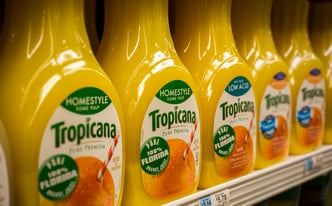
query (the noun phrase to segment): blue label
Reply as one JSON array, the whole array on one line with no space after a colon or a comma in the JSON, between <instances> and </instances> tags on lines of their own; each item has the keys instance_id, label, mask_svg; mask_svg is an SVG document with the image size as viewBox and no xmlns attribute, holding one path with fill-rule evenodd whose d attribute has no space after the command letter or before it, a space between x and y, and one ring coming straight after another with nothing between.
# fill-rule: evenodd
<instances>
[{"instance_id":1,"label":"blue label","mask_svg":"<svg viewBox=\"0 0 332 206\"><path fill-rule=\"evenodd\" d=\"M310 71L310 73L311 75L316 76L320 75L321 73L322 72L318 69L316 68Z\"/></svg>"},{"instance_id":2,"label":"blue label","mask_svg":"<svg viewBox=\"0 0 332 206\"><path fill-rule=\"evenodd\" d=\"M313 168L313 162L311 156L309 159L308 157L305 161L306 165L306 169L307 171L311 171Z\"/></svg>"},{"instance_id":3,"label":"blue label","mask_svg":"<svg viewBox=\"0 0 332 206\"><path fill-rule=\"evenodd\" d=\"M235 78L227 85L226 89L226 92L233 96L240 97L238 96L242 96L245 94L250 90L251 86L250 82L244 77L243 76L239 76Z\"/></svg>"},{"instance_id":4,"label":"blue label","mask_svg":"<svg viewBox=\"0 0 332 206\"><path fill-rule=\"evenodd\" d=\"M305 107L304 107L299 111L297 113L297 120L298 120L300 125L305 128L307 128L309 125L311 121L311 108L307 106Z\"/></svg>"},{"instance_id":5,"label":"blue label","mask_svg":"<svg viewBox=\"0 0 332 206\"><path fill-rule=\"evenodd\" d=\"M261 123L260 129L262 132L264 137L268 139L270 139L275 135L276 129L276 118L272 115L268 115Z\"/></svg>"},{"instance_id":6,"label":"blue label","mask_svg":"<svg viewBox=\"0 0 332 206\"><path fill-rule=\"evenodd\" d=\"M282 80L286 78L286 74L282 72L278 72L280 73L275 74L274 79L281 81Z\"/></svg>"},{"instance_id":7,"label":"blue label","mask_svg":"<svg viewBox=\"0 0 332 206\"><path fill-rule=\"evenodd\" d=\"M206 196L201 198L200 197L199 204L201 206L212 206L212 202L210 196Z\"/></svg>"}]
</instances>

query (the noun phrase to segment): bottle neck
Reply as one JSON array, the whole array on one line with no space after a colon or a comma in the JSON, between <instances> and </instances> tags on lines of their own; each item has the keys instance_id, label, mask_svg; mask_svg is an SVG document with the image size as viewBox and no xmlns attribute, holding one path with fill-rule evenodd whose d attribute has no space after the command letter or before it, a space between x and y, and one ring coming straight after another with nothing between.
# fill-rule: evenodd
<instances>
[{"instance_id":1,"label":"bottle neck","mask_svg":"<svg viewBox=\"0 0 332 206\"><path fill-rule=\"evenodd\" d=\"M320 56L326 56L332 54L332 51L329 51L332 46L332 12L331 14L332 8L332 2L314 2L310 5L309 24L309 30L311 39L313 44L312 45L315 50L315 52L320 53L321 53Z\"/></svg>"},{"instance_id":2,"label":"bottle neck","mask_svg":"<svg viewBox=\"0 0 332 206\"><path fill-rule=\"evenodd\" d=\"M176 18L174 34L174 40L177 46L177 50L181 53L190 50L195 54L198 54L202 58L209 53L215 56L220 54L231 53L233 55L237 53L233 37L230 18L231 6L231 0L183 0L179 1L176 1L176 12L175 14Z\"/></svg>"},{"instance_id":3,"label":"bottle neck","mask_svg":"<svg viewBox=\"0 0 332 206\"><path fill-rule=\"evenodd\" d=\"M157 50L164 49L168 49L173 47L173 45L169 27L168 16L168 0L107 0L105 3L105 23L103 36L100 50L104 50L104 48L112 45L112 51L121 51L121 47L125 46L126 54L129 57L136 52L144 54Z\"/></svg>"},{"instance_id":4,"label":"bottle neck","mask_svg":"<svg viewBox=\"0 0 332 206\"><path fill-rule=\"evenodd\" d=\"M281 53L285 56L289 53L290 49L301 51L306 51L311 52L311 47L310 42L308 36L307 27L309 7L309 2L306 0L291 0L293 1L285 0L274 0L272 19L272 23L274 38L279 51Z\"/></svg>"},{"instance_id":5,"label":"bottle neck","mask_svg":"<svg viewBox=\"0 0 332 206\"><path fill-rule=\"evenodd\" d=\"M83 0L68 0L64 1L56 0L7 0L5 3L6 8L5 19L5 23L2 38L4 44L10 43L14 48L26 46L28 50L35 50L39 48L43 48L53 52L59 50L70 48L74 50L85 48L90 50L89 41L85 29L83 9Z\"/></svg>"},{"instance_id":6,"label":"bottle neck","mask_svg":"<svg viewBox=\"0 0 332 206\"><path fill-rule=\"evenodd\" d=\"M243 56L248 60L252 57L252 55L260 53L260 55L272 53L276 53L276 49L274 43L271 31L271 27L270 23L272 6L272 0L253 0L249 1L237 0L233 0L232 7L232 23L234 34L238 49Z\"/></svg>"}]
</instances>

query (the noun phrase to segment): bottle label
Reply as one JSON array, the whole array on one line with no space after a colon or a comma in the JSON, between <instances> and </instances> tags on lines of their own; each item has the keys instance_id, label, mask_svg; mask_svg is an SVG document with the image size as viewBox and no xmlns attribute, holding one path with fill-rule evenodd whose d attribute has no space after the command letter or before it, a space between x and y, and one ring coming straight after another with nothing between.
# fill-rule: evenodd
<instances>
[{"instance_id":1,"label":"bottle label","mask_svg":"<svg viewBox=\"0 0 332 206\"><path fill-rule=\"evenodd\" d=\"M308 75L302 83L297 97L296 110L296 135L300 145L305 146L313 146L318 145L322 142L323 135L325 111L325 84L324 79L319 69L312 69Z\"/></svg>"},{"instance_id":2,"label":"bottle label","mask_svg":"<svg viewBox=\"0 0 332 206\"><path fill-rule=\"evenodd\" d=\"M1 175L0 182L0 205L7 206L11 205L10 204L10 194L9 181L9 177L7 163L6 157L2 146L0 143L0 177ZM1 131L0 130L0 135L4 134Z\"/></svg>"},{"instance_id":3,"label":"bottle label","mask_svg":"<svg viewBox=\"0 0 332 206\"><path fill-rule=\"evenodd\" d=\"M256 135L255 106L256 108L254 93L250 82L244 76L238 76L229 82L224 91L217 105L214 120L214 143L213 147L215 152L215 158L217 169L220 175L226 178L231 178L247 173L252 169L255 155Z\"/></svg>"},{"instance_id":4,"label":"bottle label","mask_svg":"<svg viewBox=\"0 0 332 206\"><path fill-rule=\"evenodd\" d=\"M141 133L140 156L140 161L142 172L142 178L144 187L147 193L154 198L166 198L176 196L187 192L193 188L198 178L200 163L200 133L199 112L197 103L194 95L189 85L181 80L174 80L163 86L157 93L151 102L144 117Z\"/></svg>"},{"instance_id":5,"label":"bottle label","mask_svg":"<svg viewBox=\"0 0 332 206\"><path fill-rule=\"evenodd\" d=\"M290 131L289 127L290 123L291 105L291 96L290 85L288 80L286 74L282 72L277 72L274 76L270 83L266 88L261 100L260 113L259 118L259 138L258 138L260 150L261 153L264 158L270 160L285 157L288 153L289 144L290 138Z\"/></svg>"},{"instance_id":6,"label":"bottle label","mask_svg":"<svg viewBox=\"0 0 332 206\"><path fill-rule=\"evenodd\" d=\"M43 136L40 148L39 161L39 190L43 198L41 198L41 205L47 204L51 201L58 202L64 205L75 205L82 202L86 205L117 205L119 198L122 181L122 143L121 128L118 114L109 96L99 89L94 87L86 87L75 91L67 97L55 111L48 123Z\"/></svg>"}]
</instances>

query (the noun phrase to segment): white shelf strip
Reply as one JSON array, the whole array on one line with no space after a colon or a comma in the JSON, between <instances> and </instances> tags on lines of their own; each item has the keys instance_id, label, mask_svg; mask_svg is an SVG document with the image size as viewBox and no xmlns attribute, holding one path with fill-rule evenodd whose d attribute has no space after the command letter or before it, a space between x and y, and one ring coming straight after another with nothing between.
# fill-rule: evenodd
<instances>
[{"instance_id":1,"label":"white shelf strip","mask_svg":"<svg viewBox=\"0 0 332 206\"><path fill-rule=\"evenodd\" d=\"M320 149L303 155L291 156L285 161L264 169L257 170L247 175L219 185L203 190L198 191L194 194L182 198L164 205L165 206L188 205L193 206L217 206L221 205L226 206L230 205L234 206L241 205L252 205L289 189L332 170L332 145L323 145Z\"/></svg>"}]
</instances>

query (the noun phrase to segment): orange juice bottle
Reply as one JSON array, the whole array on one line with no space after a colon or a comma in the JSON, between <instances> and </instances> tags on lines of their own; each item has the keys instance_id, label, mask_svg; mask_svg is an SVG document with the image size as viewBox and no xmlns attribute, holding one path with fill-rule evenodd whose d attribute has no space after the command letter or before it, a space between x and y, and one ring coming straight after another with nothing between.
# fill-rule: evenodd
<instances>
[{"instance_id":1,"label":"orange juice bottle","mask_svg":"<svg viewBox=\"0 0 332 206\"><path fill-rule=\"evenodd\" d=\"M193 79L178 57L172 42L168 21L168 0L111 0L105 2L105 30L97 56L102 65L119 92L124 111L125 121L127 122L126 133L128 137L125 142L128 153L126 155L126 176L123 205L160 205L164 203L195 192L198 184L200 169L200 117L198 97L198 91Z\"/></svg>"},{"instance_id":2,"label":"orange juice bottle","mask_svg":"<svg viewBox=\"0 0 332 206\"><path fill-rule=\"evenodd\" d=\"M124 178L123 133L123 117L121 111L119 98L112 83L103 71L92 53L85 29L83 15L83 0L9 0L5 2L7 15L5 25L1 39L0 60L0 97L1 101L0 114L7 132L13 165L13 178L15 193L15 205L120 205Z\"/></svg>"},{"instance_id":3,"label":"orange juice bottle","mask_svg":"<svg viewBox=\"0 0 332 206\"><path fill-rule=\"evenodd\" d=\"M290 137L291 92L287 65L277 53L272 37L270 24L272 4L272 0L253 0L249 1L233 0L232 9L232 24L236 43L240 54L244 57L248 64L252 67L253 85L256 96L258 108L257 115L258 126L257 156L255 166L257 168L263 168L282 161L288 156Z\"/></svg>"},{"instance_id":4,"label":"orange juice bottle","mask_svg":"<svg viewBox=\"0 0 332 206\"><path fill-rule=\"evenodd\" d=\"M326 105L332 101L332 12L332 1L327 1L317 0L315 1L311 1L309 17L309 34L311 42L312 47L315 53L320 58L323 63L326 70ZM330 144L332 144L332 121L326 121L325 126L325 136L323 142ZM326 117L332 117L332 107L326 107Z\"/></svg>"},{"instance_id":5,"label":"orange juice bottle","mask_svg":"<svg viewBox=\"0 0 332 206\"><path fill-rule=\"evenodd\" d=\"M307 20L309 8L309 2L306 0L295 0L291 1L285 0L276 0L273 5L272 20L272 28L273 35L278 51L282 55L289 66L289 72L291 80L292 102L292 127L290 151L291 154L302 154L313 150L317 148L321 145L324 134L325 114L325 70L322 63L313 52L309 40L307 30Z\"/></svg>"},{"instance_id":6,"label":"orange juice bottle","mask_svg":"<svg viewBox=\"0 0 332 206\"><path fill-rule=\"evenodd\" d=\"M181 58L193 76L200 90L199 96L202 108L202 121L201 126L204 137L202 140L202 168L199 186L201 188L207 188L212 186L239 176L244 175L252 171L254 166L256 138L256 125L255 114L256 106L254 93L252 87L252 80L251 73L249 68L240 57L236 48L233 37L230 18L231 4L231 0L183 0L179 1L175 1L175 16L174 41L178 52Z\"/></svg>"},{"instance_id":7,"label":"orange juice bottle","mask_svg":"<svg viewBox=\"0 0 332 206\"><path fill-rule=\"evenodd\" d=\"M12 165L9 150L8 140L7 137L5 129L1 120L0 118L0 176L1 174L0 183L0 205L5 206L7 206L14 205L13 200L13 194L14 196L13 189L12 180L13 176L11 175L12 173L12 169L11 171Z\"/></svg>"}]
</instances>

